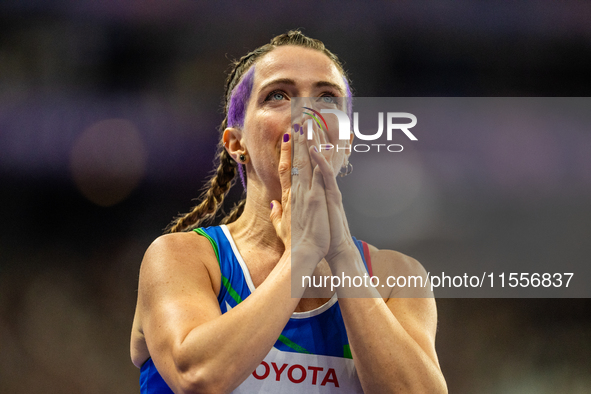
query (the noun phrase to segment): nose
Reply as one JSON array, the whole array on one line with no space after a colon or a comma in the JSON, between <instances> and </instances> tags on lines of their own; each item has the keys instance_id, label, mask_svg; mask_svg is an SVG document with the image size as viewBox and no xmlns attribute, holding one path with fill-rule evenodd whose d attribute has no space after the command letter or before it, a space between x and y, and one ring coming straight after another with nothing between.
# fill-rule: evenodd
<instances>
[{"instance_id":1,"label":"nose","mask_svg":"<svg viewBox=\"0 0 591 394\"><path fill-rule=\"evenodd\" d=\"M306 97L297 97L292 99L291 104L291 111L292 123L303 123L304 115L304 107L312 107L314 104L312 98Z\"/></svg>"}]
</instances>

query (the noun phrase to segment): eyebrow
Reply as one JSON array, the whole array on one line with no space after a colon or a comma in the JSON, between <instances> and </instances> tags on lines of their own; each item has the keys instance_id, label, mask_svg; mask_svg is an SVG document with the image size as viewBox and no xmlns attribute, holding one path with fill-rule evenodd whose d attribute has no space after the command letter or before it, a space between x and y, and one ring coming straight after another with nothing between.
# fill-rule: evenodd
<instances>
[{"instance_id":1,"label":"eyebrow","mask_svg":"<svg viewBox=\"0 0 591 394\"><path fill-rule=\"evenodd\" d=\"M285 78L278 78L267 83L260 88L259 91L265 91L269 86L283 84L294 86L297 84L293 79ZM338 91L341 96L345 94L343 90L339 85L332 82L326 81L319 81L314 83L314 88L326 87L330 87Z\"/></svg>"}]
</instances>

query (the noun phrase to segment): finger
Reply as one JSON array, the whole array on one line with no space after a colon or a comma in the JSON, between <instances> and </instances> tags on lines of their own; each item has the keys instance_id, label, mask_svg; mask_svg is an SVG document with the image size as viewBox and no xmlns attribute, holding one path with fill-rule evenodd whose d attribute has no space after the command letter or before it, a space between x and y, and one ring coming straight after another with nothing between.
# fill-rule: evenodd
<instances>
[{"instance_id":1,"label":"finger","mask_svg":"<svg viewBox=\"0 0 591 394\"><path fill-rule=\"evenodd\" d=\"M271 209L270 218L273 225L277 234L279 235L280 233L281 220L282 216L282 210L283 212L282 206L280 202L274 199L271 203Z\"/></svg>"},{"instance_id":2,"label":"finger","mask_svg":"<svg viewBox=\"0 0 591 394\"><path fill-rule=\"evenodd\" d=\"M324 182L325 189L327 194L327 198L331 200L332 203L341 201L341 194L337 184L335 175L332 166L325 156L318 151L316 147L312 147L310 150L310 156L314 163L315 163L318 170L322 175ZM334 200L336 197L336 201Z\"/></svg>"},{"instance_id":3,"label":"finger","mask_svg":"<svg viewBox=\"0 0 591 394\"><path fill-rule=\"evenodd\" d=\"M318 163L317 169L323 176L326 193L327 204L329 212L329 216L331 224L341 223L346 232L348 232L348 224L342 203L342 194L339 189L333 169L328 160L326 160L325 156L313 149L310 152L311 157L314 162Z\"/></svg>"},{"instance_id":4,"label":"finger","mask_svg":"<svg viewBox=\"0 0 591 394\"><path fill-rule=\"evenodd\" d=\"M333 169L325 155L321 152L320 152L316 146L314 146L309 149L309 153L311 158L316 165L321 169L322 175L326 178L331 177L329 178L334 178L334 173ZM324 179L327 181L330 179Z\"/></svg>"},{"instance_id":5,"label":"finger","mask_svg":"<svg viewBox=\"0 0 591 394\"><path fill-rule=\"evenodd\" d=\"M308 149L309 149L313 146L317 147L318 150L320 150L322 145L322 143L320 140L320 136L319 138L320 133L316 132L314 133L313 134L312 139L308 141ZM313 165L316 165L316 163L313 163Z\"/></svg>"},{"instance_id":6,"label":"finger","mask_svg":"<svg viewBox=\"0 0 591 394\"><path fill-rule=\"evenodd\" d=\"M312 184L312 188L321 188L324 192L325 186L325 180L320 167L318 164L318 156L323 157L318 151L318 149L315 145L310 148L310 156L312 163L314 166Z\"/></svg>"},{"instance_id":7,"label":"finger","mask_svg":"<svg viewBox=\"0 0 591 394\"><path fill-rule=\"evenodd\" d=\"M336 148L332 142L330 141L326 132L322 127L315 123L314 128L313 139L308 144L308 148L313 145L317 146L320 153L326 157L329 162L332 156L333 152Z\"/></svg>"},{"instance_id":8,"label":"finger","mask_svg":"<svg viewBox=\"0 0 591 394\"><path fill-rule=\"evenodd\" d=\"M306 126L300 128L300 133L296 133L293 140L294 148L294 155L293 166L297 168L299 173L297 179L297 183L305 187L306 189L310 187L312 172L308 148L307 132L304 130L308 127Z\"/></svg>"},{"instance_id":9,"label":"finger","mask_svg":"<svg viewBox=\"0 0 591 394\"><path fill-rule=\"evenodd\" d=\"M282 191L283 194L285 191L290 189L291 185L291 141L289 133L284 133L281 147L279 163L278 169Z\"/></svg>"}]
</instances>

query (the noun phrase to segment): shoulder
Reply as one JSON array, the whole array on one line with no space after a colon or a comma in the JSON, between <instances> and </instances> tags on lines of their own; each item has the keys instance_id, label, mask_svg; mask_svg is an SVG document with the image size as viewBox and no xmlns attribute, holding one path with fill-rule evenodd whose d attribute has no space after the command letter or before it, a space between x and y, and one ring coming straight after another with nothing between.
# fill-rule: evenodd
<instances>
[{"instance_id":1,"label":"shoulder","mask_svg":"<svg viewBox=\"0 0 591 394\"><path fill-rule=\"evenodd\" d=\"M192 230L191 232L183 232L167 234L160 236L153 241L146 251L142 263L142 269L149 268L157 268L162 265L164 266L179 265L179 264L207 260L212 257L215 259L215 254L211 245L207 238L199 235Z\"/></svg>"},{"instance_id":2,"label":"shoulder","mask_svg":"<svg viewBox=\"0 0 591 394\"><path fill-rule=\"evenodd\" d=\"M189 232L181 232L162 235L157 238L151 243L146 252L146 256L159 255L164 253L167 254L181 254L194 253L198 249L206 249L206 247L209 243L207 239L198 235L193 231Z\"/></svg>"},{"instance_id":3,"label":"shoulder","mask_svg":"<svg viewBox=\"0 0 591 394\"><path fill-rule=\"evenodd\" d=\"M400 252L386 249L379 249L371 244L367 244L369 249L374 270L387 271L394 269L398 272L405 273L421 273L426 272L421 264L415 259Z\"/></svg>"},{"instance_id":4,"label":"shoulder","mask_svg":"<svg viewBox=\"0 0 591 394\"><path fill-rule=\"evenodd\" d=\"M219 279L219 268L214 250L208 239L193 231L162 235L154 240L145 253L140 269L140 292L147 286L151 287L158 284L195 280L201 282L204 276L211 281L214 290Z\"/></svg>"},{"instance_id":5,"label":"shoulder","mask_svg":"<svg viewBox=\"0 0 591 394\"><path fill-rule=\"evenodd\" d=\"M380 278L380 283L385 284L391 291L391 297L432 297L432 293L424 290L429 290L429 286L414 286L415 283L424 285L427 278L427 273L423 266L420 262L413 258L397 251L385 249L379 249L372 245L368 244L370 254L373 273ZM404 277L408 281L409 277L413 286L396 286L397 278ZM400 280L404 283L404 278Z\"/></svg>"}]
</instances>

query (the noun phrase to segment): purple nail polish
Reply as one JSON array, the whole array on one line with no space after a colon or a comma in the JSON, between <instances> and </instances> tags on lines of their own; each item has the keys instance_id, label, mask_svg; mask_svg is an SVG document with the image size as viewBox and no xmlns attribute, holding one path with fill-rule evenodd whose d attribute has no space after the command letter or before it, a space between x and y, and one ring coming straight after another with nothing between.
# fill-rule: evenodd
<instances>
[{"instance_id":1,"label":"purple nail polish","mask_svg":"<svg viewBox=\"0 0 591 394\"><path fill-rule=\"evenodd\" d=\"M283 142L288 142L289 140L289 133L285 133L283 137Z\"/></svg>"},{"instance_id":2,"label":"purple nail polish","mask_svg":"<svg viewBox=\"0 0 591 394\"><path fill-rule=\"evenodd\" d=\"M319 152L317 147L315 145L314 148L315 152Z\"/></svg>"},{"instance_id":3,"label":"purple nail polish","mask_svg":"<svg viewBox=\"0 0 591 394\"><path fill-rule=\"evenodd\" d=\"M273 208L273 204L271 201L270 206L272 210Z\"/></svg>"}]
</instances>

